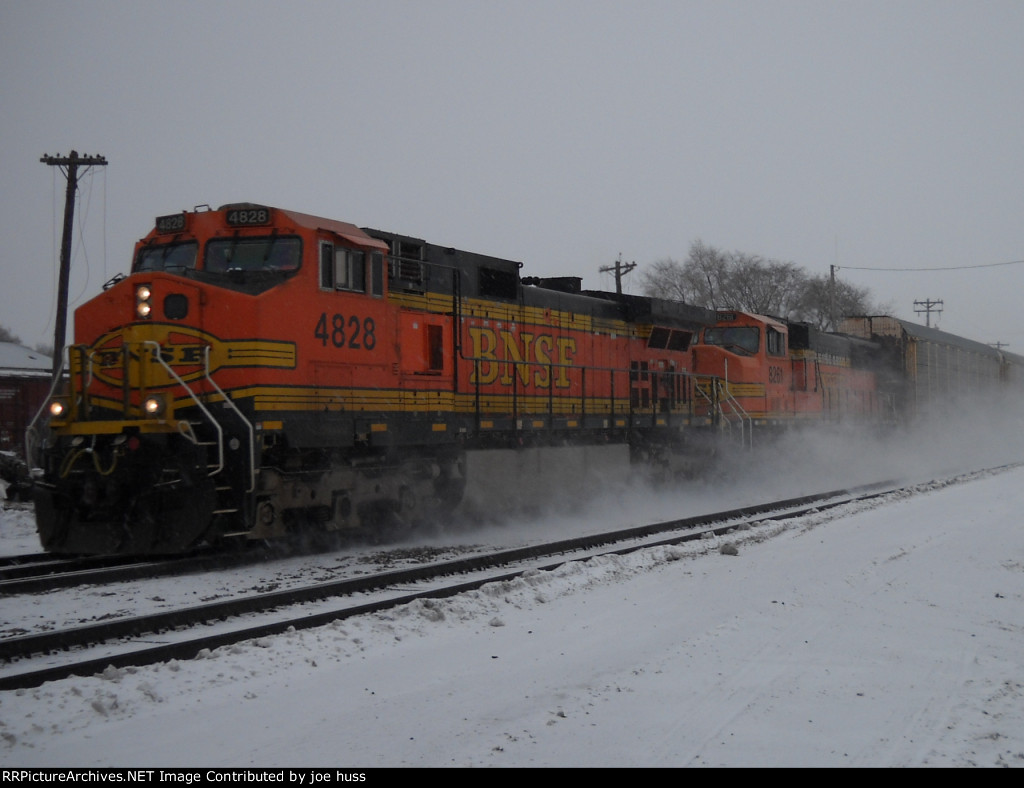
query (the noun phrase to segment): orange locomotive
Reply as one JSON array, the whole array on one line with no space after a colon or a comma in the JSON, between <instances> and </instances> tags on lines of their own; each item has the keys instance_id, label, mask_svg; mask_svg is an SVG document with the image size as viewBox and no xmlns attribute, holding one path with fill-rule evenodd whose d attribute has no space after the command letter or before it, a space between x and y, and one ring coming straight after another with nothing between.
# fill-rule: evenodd
<instances>
[{"instance_id":1,"label":"orange locomotive","mask_svg":"<svg viewBox=\"0 0 1024 788\"><path fill-rule=\"evenodd\" d=\"M691 375L691 344L713 313L660 299L581 291L579 279L522 279L516 262L439 247L420 240L261 205L238 204L159 217L153 230L137 244L130 275L116 279L75 313L75 343L68 351L69 388L51 404L46 432L30 429L29 447L43 473L35 488L38 529L46 550L71 553L174 553L227 537L274 538L301 528L369 530L396 516L406 521L435 516L457 505L466 482L466 451L494 447L588 443L626 443L634 456L668 464L685 453L689 435L717 423L725 411L715 397L737 385Z\"/></svg>"},{"instance_id":2,"label":"orange locomotive","mask_svg":"<svg viewBox=\"0 0 1024 788\"><path fill-rule=\"evenodd\" d=\"M722 425L736 425L747 441L755 428L786 428L802 424L856 419L875 423L894 417L892 395L878 380L877 346L867 340L821 332L804 323L787 323L767 317L735 311L718 311L713 323L703 329L699 344L694 345L692 371L717 390L718 411ZM697 412L707 411L702 405Z\"/></svg>"}]
</instances>

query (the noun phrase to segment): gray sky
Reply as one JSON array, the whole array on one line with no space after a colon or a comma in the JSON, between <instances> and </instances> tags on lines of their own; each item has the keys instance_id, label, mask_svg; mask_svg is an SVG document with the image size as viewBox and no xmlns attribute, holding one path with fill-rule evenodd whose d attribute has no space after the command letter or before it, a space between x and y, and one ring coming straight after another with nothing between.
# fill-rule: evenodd
<instances>
[{"instance_id":1,"label":"gray sky","mask_svg":"<svg viewBox=\"0 0 1024 788\"><path fill-rule=\"evenodd\" d=\"M1024 265L995 265L1024 259L1024 6L1020 0L713 0L545 0L401 0L192 2L0 0L0 267L0 322L30 345L51 342L65 182L61 172L38 161L44 153L102 153L110 163L83 176L70 295L76 304L98 293L105 280L129 267L131 248L160 214L238 200L265 203L425 238L436 243L524 261L524 275L578 275L586 287L612 289L613 280L597 270L621 257L644 266L664 257L685 258L692 241L796 263L812 273L828 274L830 263L902 318L916 320L914 300L943 299L939 327L984 342L1005 342L1024 355L1024 325L1019 317ZM946 272L866 272L855 268L981 267ZM636 273L626 288L639 291Z\"/></svg>"}]
</instances>

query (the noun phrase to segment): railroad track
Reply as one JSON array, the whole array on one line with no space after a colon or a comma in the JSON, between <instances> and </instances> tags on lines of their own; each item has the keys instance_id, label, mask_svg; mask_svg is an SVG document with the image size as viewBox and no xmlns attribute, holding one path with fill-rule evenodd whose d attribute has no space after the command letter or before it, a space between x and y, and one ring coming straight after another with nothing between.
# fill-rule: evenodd
<instances>
[{"instance_id":1,"label":"railroad track","mask_svg":"<svg viewBox=\"0 0 1024 788\"><path fill-rule=\"evenodd\" d=\"M89 578L95 577L97 582L107 582L139 575L139 567L154 566L160 562L153 561L141 561L111 556L98 556L71 558L62 558L47 554L32 554L5 558L0 564L0 594L30 593L57 589L94 581Z\"/></svg>"},{"instance_id":2,"label":"railroad track","mask_svg":"<svg viewBox=\"0 0 1024 788\"><path fill-rule=\"evenodd\" d=\"M59 560L48 554L44 553L37 553L35 554L24 554L12 556L6 556L0 557L0 577L8 569L24 566L31 566L42 562Z\"/></svg>"},{"instance_id":3,"label":"railroad track","mask_svg":"<svg viewBox=\"0 0 1024 788\"><path fill-rule=\"evenodd\" d=\"M231 552L206 550L179 557L150 559L128 558L121 556L94 556L65 559L59 559L47 554L36 554L15 559L6 559L0 566L0 595L40 593L87 584L101 585L132 580L164 577L219 570L261 563L273 557L273 552L256 545Z\"/></svg>"},{"instance_id":4,"label":"railroad track","mask_svg":"<svg viewBox=\"0 0 1024 788\"><path fill-rule=\"evenodd\" d=\"M236 544L227 548L208 548L195 551L187 555L162 558L138 558L119 556L87 556L64 558L45 553L0 557L0 596L33 593L41 593L88 584L101 585L127 581L215 571L260 564L280 558L290 558L314 555L329 551L330 547L324 546L301 549L289 544L266 544L254 542Z\"/></svg>"},{"instance_id":5,"label":"railroad track","mask_svg":"<svg viewBox=\"0 0 1024 788\"><path fill-rule=\"evenodd\" d=\"M702 539L712 534L720 536L769 517L774 522L926 485L916 484L902 487L891 481L824 493L509 550L242 597L137 617L122 618L67 629L13 637L0 641L0 659L9 664L0 667L0 690L32 687L53 680L99 672L109 667L126 667L194 657L203 650L388 609L420 599L439 599L477 589L488 583L513 580L527 571L549 571L567 562ZM961 475L943 482L964 481L997 468ZM365 601L336 604L329 600L364 596ZM194 628L210 625L216 632L197 635ZM98 645L105 644L103 654L97 655ZM295 612L296 604L307 608ZM453 575L463 579L451 583Z\"/></svg>"}]
</instances>

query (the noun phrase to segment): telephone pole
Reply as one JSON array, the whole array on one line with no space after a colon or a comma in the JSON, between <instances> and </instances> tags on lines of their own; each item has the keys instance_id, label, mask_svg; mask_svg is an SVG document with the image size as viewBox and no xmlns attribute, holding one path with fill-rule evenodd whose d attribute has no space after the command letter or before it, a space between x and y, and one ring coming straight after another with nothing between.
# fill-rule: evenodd
<instances>
[{"instance_id":1,"label":"telephone pole","mask_svg":"<svg viewBox=\"0 0 1024 788\"><path fill-rule=\"evenodd\" d=\"M943 304L943 300L935 300L927 299L923 301L914 301L915 313L920 313L924 312L926 315L926 326L930 328L930 316L933 310L941 314ZM919 309L916 307L923 307Z\"/></svg>"},{"instance_id":2,"label":"telephone pole","mask_svg":"<svg viewBox=\"0 0 1024 788\"><path fill-rule=\"evenodd\" d=\"M835 301L836 293L836 279L835 274L838 266L834 265L830 265L829 300L829 313L830 331L836 331Z\"/></svg>"},{"instance_id":3,"label":"telephone pole","mask_svg":"<svg viewBox=\"0 0 1024 788\"><path fill-rule=\"evenodd\" d=\"M623 263L620 254L614 265L601 267L599 271L603 273L614 272L615 276L617 294L622 295L622 278L637 267L635 262L627 263Z\"/></svg>"},{"instance_id":4,"label":"telephone pole","mask_svg":"<svg viewBox=\"0 0 1024 788\"><path fill-rule=\"evenodd\" d=\"M46 165L64 167L67 182L60 264L57 311L54 339L54 349L52 374L55 379L61 367L66 332L71 243L73 228L74 204L78 180L78 167L104 166L108 163L103 156L80 155L73 149L67 157L45 155L39 160Z\"/></svg>"}]
</instances>

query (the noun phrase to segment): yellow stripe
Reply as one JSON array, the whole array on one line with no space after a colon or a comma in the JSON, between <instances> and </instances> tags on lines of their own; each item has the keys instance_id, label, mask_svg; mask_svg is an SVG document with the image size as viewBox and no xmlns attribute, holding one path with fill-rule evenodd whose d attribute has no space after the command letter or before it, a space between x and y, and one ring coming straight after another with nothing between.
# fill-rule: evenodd
<instances>
[{"instance_id":1,"label":"yellow stripe","mask_svg":"<svg viewBox=\"0 0 1024 788\"><path fill-rule=\"evenodd\" d=\"M569 397L541 395L531 396L504 394L481 395L478 399L475 393L433 392L436 396L426 398L396 389L383 390L264 387L255 386L230 391L232 400L250 399L265 430L283 429L282 420L266 417L275 412L385 413L455 416L473 416L479 412L488 418L480 427L492 428L494 415L512 415L514 405L516 415L525 419L555 416L570 417L572 426L579 426L578 418L584 412L593 416L613 417L616 428L626 426L625 416L631 412L628 396L613 399L588 397L585 403L579 396ZM93 398L93 405L118 410L120 403L102 398ZM638 416L649 417L656 408L652 405L647 408L636 408L632 411ZM193 403L188 397L178 397L174 403L175 408L190 407ZM750 396L732 387L733 396ZM388 429L386 424L378 424L375 429L382 432ZM212 402L220 401L221 396L209 397ZM681 409L673 412L679 415L688 415Z\"/></svg>"}]
</instances>

